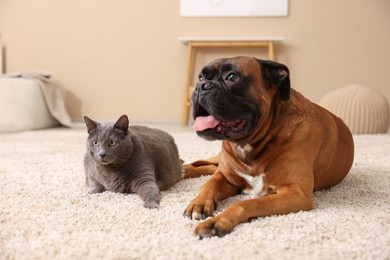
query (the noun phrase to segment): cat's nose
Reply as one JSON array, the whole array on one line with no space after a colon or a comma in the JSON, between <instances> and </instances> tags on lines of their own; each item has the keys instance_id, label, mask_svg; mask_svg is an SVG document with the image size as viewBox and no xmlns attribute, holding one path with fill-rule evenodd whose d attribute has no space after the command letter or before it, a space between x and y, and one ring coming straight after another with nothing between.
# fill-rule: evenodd
<instances>
[{"instance_id":1,"label":"cat's nose","mask_svg":"<svg viewBox=\"0 0 390 260\"><path fill-rule=\"evenodd\" d=\"M100 159L104 159L104 158L106 155L106 153L101 153L98 155L102 158Z\"/></svg>"}]
</instances>

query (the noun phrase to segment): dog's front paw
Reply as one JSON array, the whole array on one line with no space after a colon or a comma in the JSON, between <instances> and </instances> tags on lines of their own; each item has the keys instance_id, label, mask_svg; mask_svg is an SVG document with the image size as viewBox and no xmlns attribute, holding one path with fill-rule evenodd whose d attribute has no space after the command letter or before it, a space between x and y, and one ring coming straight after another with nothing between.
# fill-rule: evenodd
<instances>
[{"instance_id":1,"label":"dog's front paw","mask_svg":"<svg viewBox=\"0 0 390 260\"><path fill-rule=\"evenodd\" d=\"M213 215L214 209L216 208L215 203L213 200L207 199L202 199L198 197L191 201L191 202L187 207L185 210L183 216L191 218L189 219L201 220Z\"/></svg>"},{"instance_id":2,"label":"dog's front paw","mask_svg":"<svg viewBox=\"0 0 390 260\"><path fill-rule=\"evenodd\" d=\"M222 237L231 232L235 225L234 222L227 218L226 218L218 216L211 218L202 222L202 223L198 224L194 231L195 235L199 236L200 240L201 239L214 236Z\"/></svg>"}]
</instances>

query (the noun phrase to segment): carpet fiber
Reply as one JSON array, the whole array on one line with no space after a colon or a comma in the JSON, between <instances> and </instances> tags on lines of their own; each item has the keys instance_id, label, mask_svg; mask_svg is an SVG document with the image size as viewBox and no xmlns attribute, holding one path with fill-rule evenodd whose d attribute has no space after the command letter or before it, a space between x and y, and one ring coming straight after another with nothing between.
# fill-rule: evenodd
<instances>
[{"instance_id":1,"label":"carpet fiber","mask_svg":"<svg viewBox=\"0 0 390 260\"><path fill-rule=\"evenodd\" d=\"M315 210L255 219L249 223L241 224L225 237L200 240L192 234L197 221L184 218L181 213L208 177L182 180L169 190L162 193L161 209L145 209L139 196L107 192L89 195L84 182L83 161L86 136L84 129L60 129L45 130L0 135L0 259L296 259L390 259L390 135L365 135L355 136L355 160L350 173L344 181L333 188L315 193ZM220 149L220 142L206 142L196 136L191 130L172 127L164 129L173 135L179 148L181 158L187 162L213 155ZM218 212L238 200L246 199L246 195L239 195L218 203Z\"/></svg>"}]
</instances>

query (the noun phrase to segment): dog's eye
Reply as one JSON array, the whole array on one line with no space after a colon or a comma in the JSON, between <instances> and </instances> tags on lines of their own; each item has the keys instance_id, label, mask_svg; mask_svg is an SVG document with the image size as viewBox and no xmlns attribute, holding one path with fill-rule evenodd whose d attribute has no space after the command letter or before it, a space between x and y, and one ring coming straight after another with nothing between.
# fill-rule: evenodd
<instances>
[{"instance_id":1,"label":"dog's eye","mask_svg":"<svg viewBox=\"0 0 390 260\"><path fill-rule=\"evenodd\" d=\"M226 80L230 81L231 82L236 82L238 79L239 78L237 74L236 73L232 73L232 72L228 74L227 75Z\"/></svg>"},{"instance_id":2,"label":"dog's eye","mask_svg":"<svg viewBox=\"0 0 390 260\"><path fill-rule=\"evenodd\" d=\"M202 74L199 75L199 80L202 81L204 80L204 78Z\"/></svg>"}]
</instances>

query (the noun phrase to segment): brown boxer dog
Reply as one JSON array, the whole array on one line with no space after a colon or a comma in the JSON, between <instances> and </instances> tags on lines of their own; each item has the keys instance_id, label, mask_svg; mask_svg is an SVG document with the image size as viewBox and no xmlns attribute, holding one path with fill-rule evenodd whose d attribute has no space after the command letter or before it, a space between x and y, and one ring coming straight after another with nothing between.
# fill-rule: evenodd
<instances>
[{"instance_id":1,"label":"brown boxer dog","mask_svg":"<svg viewBox=\"0 0 390 260\"><path fill-rule=\"evenodd\" d=\"M311 102L299 93L290 87L289 69L284 64L248 57L237 57L215 60L203 68L199 76L199 81L191 98L193 114L195 121L193 128L199 136L207 140L223 140L221 153L208 160L201 160L184 166L185 177L194 177L206 174L213 174L211 178L202 186L198 195L193 199L185 210L184 216L199 220L212 216L218 201L242 192L250 194L253 198L234 203L217 216L211 217L197 225L195 232L200 238L214 236L221 237L232 231L235 226L253 218L313 209L313 191L329 188L343 180L349 171L353 162L354 152L353 138L350 131L343 121L325 109Z\"/></svg>"}]
</instances>

